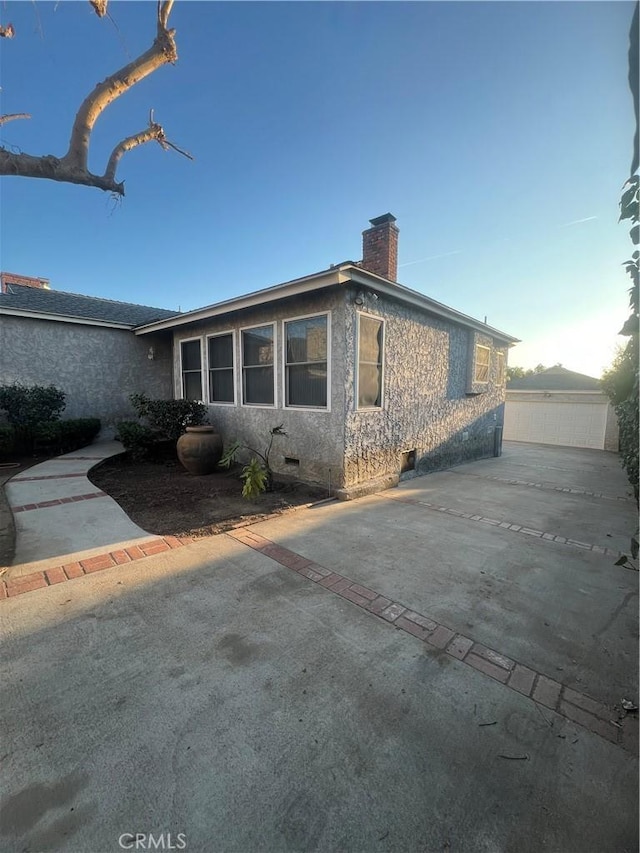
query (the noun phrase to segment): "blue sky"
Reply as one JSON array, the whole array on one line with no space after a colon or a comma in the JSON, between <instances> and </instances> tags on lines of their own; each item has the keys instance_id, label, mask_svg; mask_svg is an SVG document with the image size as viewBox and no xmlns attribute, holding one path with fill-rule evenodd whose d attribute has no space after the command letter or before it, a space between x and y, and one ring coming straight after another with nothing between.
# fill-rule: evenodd
<instances>
[{"instance_id":1,"label":"blue sky","mask_svg":"<svg viewBox=\"0 0 640 853\"><path fill-rule=\"evenodd\" d=\"M100 190L18 178L3 178L0 187L0 267L11 272L48 277L55 289L186 310L291 279L361 255L361 233L370 218L392 211L400 229L400 282L524 340L510 354L510 365L560 364L596 376L610 361L627 311L627 280L621 265L631 252L627 229L617 221L621 185L629 174L634 117L626 78L631 2L176 2L170 21L177 30L178 64L161 69L108 108L94 128L90 168L101 173L111 148L122 138L144 128L151 106L171 140L195 155L193 163L152 143L125 155L117 175L126 181L126 198L118 204ZM0 21L14 23L16 38L1 41L2 112L30 112L32 120L11 122L0 130L0 142L34 154L64 154L76 108L94 84L149 46L155 31L155 2L112 2L111 21L96 18L87 2L2 3Z\"/></svg>"}]
</instances>

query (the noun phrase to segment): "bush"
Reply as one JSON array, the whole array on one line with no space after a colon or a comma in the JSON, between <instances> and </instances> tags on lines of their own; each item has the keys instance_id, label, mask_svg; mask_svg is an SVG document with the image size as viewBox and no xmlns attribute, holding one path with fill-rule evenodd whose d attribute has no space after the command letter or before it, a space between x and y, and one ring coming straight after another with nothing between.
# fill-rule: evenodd
<instances>
[{"instance_id":1,"label":"bush","mask_svg":"<svg viewBox=\"0 0 640 853\"><path fill-rule=\"evenodd\" d=\"M101 427L100 419L95 418L83 418L41 423L35 426L32 432L34 448L45 447L49 450L54 450L58 452L70 452L90 444L99 432Z\"/></svg>"},{"instance_id":2,"label":"bush","mask_svg":"<svg viewBox=\"0 0 640 853\"><path fill-rule=\"evenodd\" d=\"M142 394L132 394L129 399L137 415L146 420L151 428L156 431L163 437L175 441L185 432L187 426L201 425L206 420L207 410L205 405L197 401L185 400L153 400Z\"/></svg>"},{"instance_id":3,"label":"bush","mask_svg":"<svg viewBox=\"0 0 640 853\"><path fill-rule=\"evenodd\" d=\"M136 421L122 421L117 426L117 437L122 443L125 448L135 460L141 460L145 458L149 455L150 450L156 439L156 433L148 427Z\"/></svg>"},{"instance_id":4,"label":"bush","mask_svg":"<svg viewBox=\"0 0 640 853\"><path fill-rule=\"evenodd\" d=\"M26 387L16 382L11 385L0 386L0 408L5 410L8 420L11 425L29 430L42 422L57 421L62 411L65 407L65 394L54 386L38 386Z\"/></svg>"},{"instance_id":5,"label":"bush","mask_svg":"<svg viewBox=\"0 0 640 853\"><path fill-rule=\"evenodd\" d=\"M0 425L0 459L9 457L15 451L15 435L13 426Z\"/></svg>"}]
</instances>

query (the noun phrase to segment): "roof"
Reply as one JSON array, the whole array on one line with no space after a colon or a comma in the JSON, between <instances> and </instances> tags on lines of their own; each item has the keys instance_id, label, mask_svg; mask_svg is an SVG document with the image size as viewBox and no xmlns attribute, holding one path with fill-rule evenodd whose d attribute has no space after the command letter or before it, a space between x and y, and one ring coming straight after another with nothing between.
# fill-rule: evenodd
<instances>
[{"instance_id":1,"label":"roof","mask_svg":"<svg viewBox=\"0 0 640 853\"><path fill-rule=\"evenodd\" d=\"M180 312L54 290L14 284L6 284L6 292L0 294L0 313L24 314L69 320L127 327L129 328L176 316Z\"/></svg>"},{"instance_id":2,"label":"roof","mask_svg":"<svg viewBox=\"0 0 640 853\"><path fill-rule=\"evenodd\" d=\"M554 366L539 373L520 378L514 378L507 383L507 391L517 390L530 391L602 391L600 380L583 374L571 371L561 366Z\"/></svg>"},{"instance_id":3,"label":"roof","mask_svg":"<svg viewBox=\"0 0 640 853\"><path fill-rule=\"evenodd\" d=\"M416 307L428 313L494 337L508 344L518 343L518 339L444 305L416 291L372 273L350 261L307 276L177 315L172 318L151 322L135 330L136 334L145 334L164 329L175 328L248 308L264 305L286 298L335 286L358 285Z\"/></svg>"}]
</instances>

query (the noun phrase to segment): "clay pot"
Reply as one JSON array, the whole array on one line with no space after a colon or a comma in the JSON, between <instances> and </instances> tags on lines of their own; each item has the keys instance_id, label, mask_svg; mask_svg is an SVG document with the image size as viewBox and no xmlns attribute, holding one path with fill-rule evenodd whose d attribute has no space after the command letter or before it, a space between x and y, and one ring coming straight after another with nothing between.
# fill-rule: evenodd
<instances>
[{"instance_id":1,"label":"clay pot","mask_svg":"<svg viewBox=\"0 0 640 853\"><path fill-rule=\"evenodd\" d=\"M214 426L194 426L187 428L185 433L177 440L177 451L178 459L188 472L197 475L204 475L212 473L215 469L222 455L223 449L222 437L216 433Z\"/></svg>"}]
</instances>

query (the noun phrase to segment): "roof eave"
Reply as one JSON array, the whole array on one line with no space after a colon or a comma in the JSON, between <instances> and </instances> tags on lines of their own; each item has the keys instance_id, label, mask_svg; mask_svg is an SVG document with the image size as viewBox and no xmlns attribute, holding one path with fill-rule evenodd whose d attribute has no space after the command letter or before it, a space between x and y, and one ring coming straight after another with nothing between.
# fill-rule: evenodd
<instances>
[{"instance_id":1,"label":"roof eave","mask_svg":"<svg viewBox=\"0 0 640 853\"><path fill-rule=\"evenodd\" d=\"M350 278L335 268L261 290L188 312L182 313L175 317L137 326L134 330L135 335L142 335L166 329L170 329L252 307L256 307L289 297L347 282Z\"/></svg>"},{"instance_id":2,"label":"roof eave","mask_svg":"<svg viewBox=\"0 0 640 853\"><path fill-rule=\"evenodd\" d=\"M125 330L132 330L135 324L125 324L71 315L63 315L9 307L0 306L0 314L53 321L97 326Z\"/></svg>"},{"instance_id":3,"label":"roof eave","mask_svg":"<svg viewBox=\"0 0 640 853\"><path fill-rule=\"evenodd\" d=\"M470 327L511 344L519 343L520 339L516 338L453 309L403 285L391 281L354 265L349 264L340 268L351 270L351 278L354 283L371 286L391 297L400 298L404 301L438 316L459 324Z\"/></svg>"}]
</instances>

